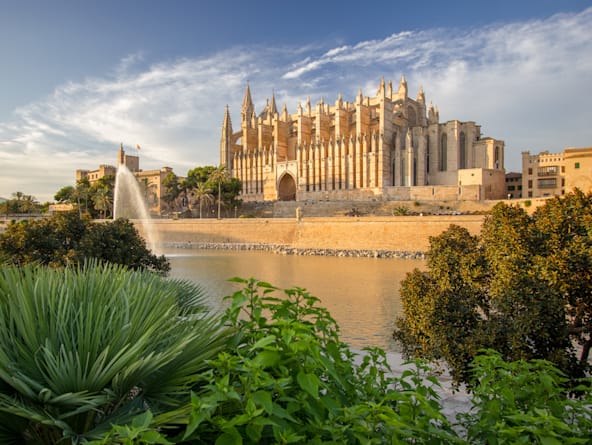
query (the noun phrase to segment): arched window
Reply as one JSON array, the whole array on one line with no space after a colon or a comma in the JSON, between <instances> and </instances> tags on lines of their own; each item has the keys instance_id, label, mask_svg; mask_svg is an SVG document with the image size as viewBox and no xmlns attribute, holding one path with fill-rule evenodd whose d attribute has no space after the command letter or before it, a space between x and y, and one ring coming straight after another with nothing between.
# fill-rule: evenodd
<instances>
[{"instance_id":1,"label":"arched window","mask_svg":"<svg viewBox=\"0 0 592 445\"><path fill-rule=\"evenodd\" d=\"M466 138L464 132L461 132L459 136L459 144L460 156L459 169L463 169L467 168L467 161L466 142Z\"/></svg>"},{"instance_id":2,"label":"arched window","mask_svg":"<svg viewBox=\"0 0 592 445\"><path fill-rule=\"evenodd\" d=\"M429 173L430 171L430 142L429 135L427 135L426 138L426 173Z\"/></svg>"},{"instance_id":3,"label":"arched window","mask_svg":"<svg viewBox=\"0 0 592 445\"><path fill-rule=\"evenodd\" d=\"M439 170L442 171L446 171L447 169L447 134L443 133L441 137L440 151L439 162Z\"/></svg>"},{"instance_id":4,"label":"arched window","mask_svg":"<svg viewBox=\"0 0 592 445\"><path fill-rule=\"evenodd\" d=\"M500 147L498 146L495 147L494 158L494 168L497 169L499 168L500 164L499 159L500 151Z\"/></svg>"}]
</instances>

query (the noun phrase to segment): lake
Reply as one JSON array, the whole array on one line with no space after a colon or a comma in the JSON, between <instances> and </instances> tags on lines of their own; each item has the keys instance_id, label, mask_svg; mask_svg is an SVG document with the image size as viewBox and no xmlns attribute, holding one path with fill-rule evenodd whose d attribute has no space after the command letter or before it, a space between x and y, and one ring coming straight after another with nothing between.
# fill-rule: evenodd
<instances>
[{"instance_id":1,"label":"lake","mask_svg":"<svg viewBox=\"0 0 592 445\"><path fill-rule=\"evenodd\" d=\"M306 289L321 300L321 304L328 309L340 326L342 340L354 348L377 346L389 351L397 351L398 347L392 339L395 318L402 313L399 292L400 283L407 273L416 268L425 269L425 260L358 258L280 255L268 252L248 251L226 251L187 249L169 249L165 252L171 263L171 277L188 279L197 283L206 289L214 308L224 308L223 297L239 289L238 284L227 282L230 277L256 278L282 288L298 286Z\"/></svg>"}]
</instances>

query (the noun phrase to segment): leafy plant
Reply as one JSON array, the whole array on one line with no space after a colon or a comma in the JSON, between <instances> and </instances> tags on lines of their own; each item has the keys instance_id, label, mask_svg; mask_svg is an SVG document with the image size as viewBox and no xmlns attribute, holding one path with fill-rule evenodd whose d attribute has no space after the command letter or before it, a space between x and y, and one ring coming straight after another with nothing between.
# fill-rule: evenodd
<instances>
[{"instance_id":1,"label":"leafy plant","mask_svg":"<svg viewBox=\"0 0 592 445\"><path fill-rule=\"evenodd\" d=\"M204 374L204 390L192 395L192 409L186 432L179 440L194 444L285 443L380 443L393 440L407 441L411 439L425 443L454 443L458 440L442 413L434 386L438 383L431 378L426 379L427 368L421 363L414 371L408 371L399 379L394 377L382 349L368 349L360 364L355 366L355 356L339 338L338 326L325 309L317 305L318 299L301 288L285 289L283 299L272 295L278 290L264 281L234 279L245 285L244 289L234 294L225 319L238 333L229 349L210 362L212 369Z\"/></svg>"},{"instance_id":2,"label":"leafy plant","mask_svg":"<svg viewBox=\"0 0 592 445\"><path fill-rule=\"evenodd\" d=\"M215 357L225 343L228 331L222 328L219 318L209 313L203 291L188 282L166 280L147 272L133 272L116 265L90 264L84 267L55 270L40 266L0 267L0 442L7 444L75 444L91 439L100 440L115 425L126 425L137 415L148 410L156 417L149 422L153 428L160 425L158 416L175 409L189 400L190 391L199 388L198 374L205 368L208 359Z\"/></svg>"},{"instance_id":3,"label":"leafy plant","mask_svg":"<svg viewBox=\"0 0 592 445\"><path fill-rule=\"evenodd\" d=\"M592 418L590 410L592 399L591 380L585 381L576 389L579 393L580 399L570 398L565 392L566 377L549 362L541 360L505 362L499 353L490 350L476 357L472 366L473 390L472 407L470 412L459 417L467 432L467 440L473 444L535 443L549 445L574 444L591 444Z\"/></svg>"}]
</instances>

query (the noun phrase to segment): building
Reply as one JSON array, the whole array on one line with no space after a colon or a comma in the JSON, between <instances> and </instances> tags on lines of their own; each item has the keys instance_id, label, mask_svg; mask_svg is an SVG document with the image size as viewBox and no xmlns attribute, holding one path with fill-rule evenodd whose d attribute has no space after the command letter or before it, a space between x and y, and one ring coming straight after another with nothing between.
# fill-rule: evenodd
<instances>
[{"instance_id":1,"label":"building","mask_svg":"<svg viewBox=\"0 0 592 445\"><path fill-rule=\"evenodd\" d=\"M522 198L522 173L512 172L508 172L505 177L506 187L506 195L508 199L515 199Z\"/></svg>"},{"instance_id":2,"label":"building","mask_svg":"<svg viewBox=\"0 0 592 445\"><path fill-rule=\"evenodd\" d=\"M288 114L286 106L278 113L274 94L260 114L255 112L250 90L247 85L242 106L240 128L233 131L228 105L223 120L220 148L220 163L235 177L242 181L242 199L248 201L329 199L338 200L374 199L473 200L505 198L504 141L481 136L480 126L472 122L449 121L440 124L438 109L431 104L427 107L423 88L414 100L408 96L407 83L403 75L396 90L382 78L375 97L365 97L360 90L354 102L344 101L340 95L332 106L322 100L313 107L309 100L293 114Z\"/></svg>"},{"instance_id":3,"label":"building","mask_svg":"<svg viewBox=\"0 0 592 445\"><path fill-rule=\"evenodd\" d=\"M117 156L117 165L125 165L134 175L139 182L149 208L150 213L154 215L159 215L165 210L162 198L165 193L163 182L166 176L173 171L171 167L162 167L161 169L144 171L140 169L139 156L134 156L126 154L122 144L121 143ZM97 170L76 170L76 182L87 177L91 185L107 175L117 176L117 167L109 165L100 165Z\"/></svg>"},{"instance_id":4,"label":"building","mask_svg":"<svg viewBox=\"0 0 592 445\"><path fill-rule=\"evenodd\" d=\"M522 152L522 179L523 197L533 198L561 196L577 187L585 192L592 191L592 148L567 148L561 153L551 153L546 151L533 155L528 151Z\"/></svg>"}]
</instances>

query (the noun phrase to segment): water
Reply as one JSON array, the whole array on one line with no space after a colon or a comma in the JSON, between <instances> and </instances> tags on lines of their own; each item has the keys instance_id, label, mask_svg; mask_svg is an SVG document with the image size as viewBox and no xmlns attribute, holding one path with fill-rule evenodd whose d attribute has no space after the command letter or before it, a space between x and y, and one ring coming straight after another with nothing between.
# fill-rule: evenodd
<instances>
[{"instance_id":1,"label":"water","mask_svg":"<svg viewBox=\"0 0 592 445\"><path fill-rule=\"evenodd\" d=\"M114 192L114 206L113 219L122 218L137 220L142 226L142 232L149 250L158 255L160 254L158 234L151 220L151 217L138 181L131 171L123 164L119 164L116 176Z\"/></svg>"},{"instance_id":2,"label":"water","mask_svg":"<svg viewBox=\"0 0 592 445\"><path fill-rule=\"evenodd\" d=\"M264 252L242 252L175 249L165 251L173 269L170 276L195 281L207 289L213 306L220 309L224 307L223 297L239 289L238 285L227 281L231 277L238 276L244 278L254 277L282 288L297 286L305 288L313 295L321 299L321 304L328 309L340 326L342 340L352 347L378 346L388 351L397 351L397 346L392 339L395 318L402 314L399 292L400 283L407 273L416 268L424 268L424 261L416 260L326 257L314 256L287 256Z\"/></svg>"}]
</instances>

